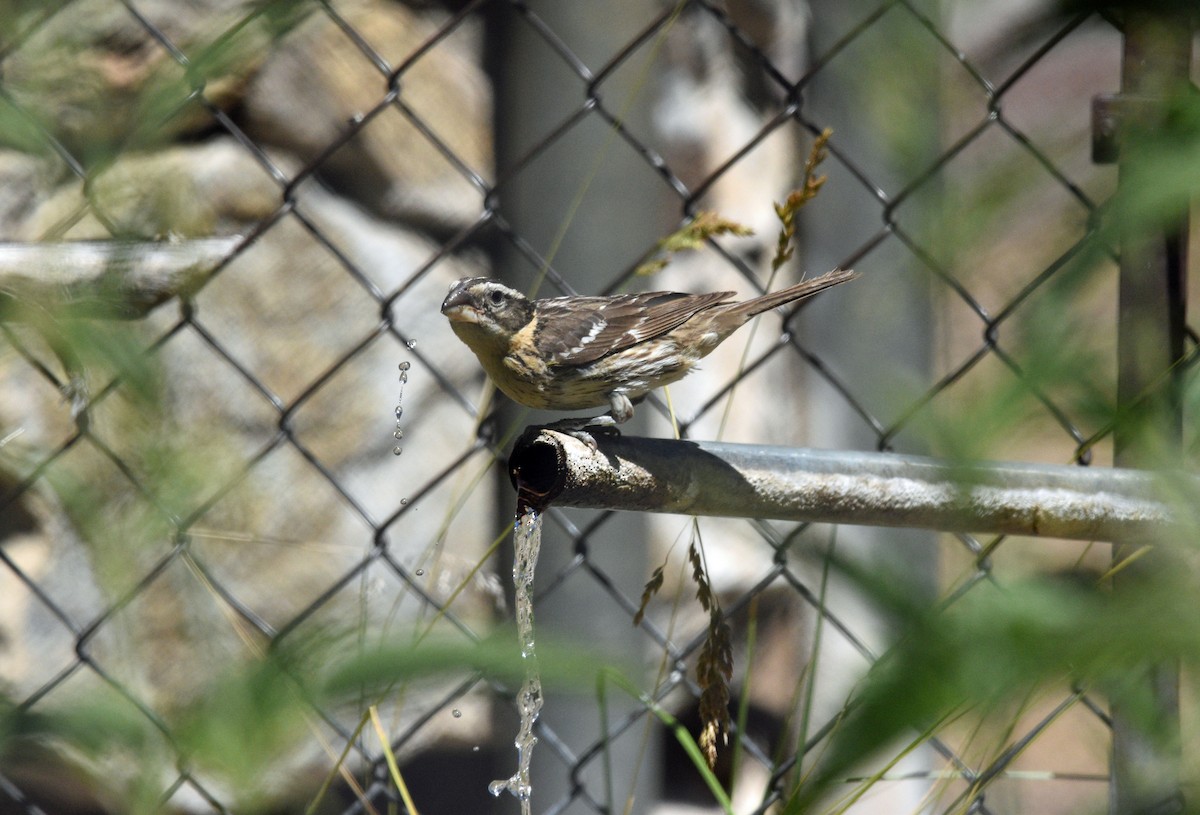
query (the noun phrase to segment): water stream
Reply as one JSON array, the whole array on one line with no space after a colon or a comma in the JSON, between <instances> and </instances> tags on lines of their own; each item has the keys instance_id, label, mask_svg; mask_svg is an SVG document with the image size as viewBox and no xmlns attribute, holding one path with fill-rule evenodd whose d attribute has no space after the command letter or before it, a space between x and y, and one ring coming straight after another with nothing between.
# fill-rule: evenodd
<instances>
[{"instance_id":1,"label":"water stream","mask_svg":"<svg viewBox=\"0 0 1200 815\"><path fill-rule=\"evenodd\" d=\"M533 620L533 582L541 541L542 517L537 511L523 502L519 502L519 514L514 525L514 554L513 577L515 592L515 612L521 656L524 667L524 680L517 697L520 726L514 742L518 755L518 767L516 773L507 779L494 780L487 789L497 797L506 790L520 800L522 815L531 815L530 799L531 795L530 765L533 747L538 742L532 731L542 708L543 698L535 647Z\"/></svg>"}]
</instances>

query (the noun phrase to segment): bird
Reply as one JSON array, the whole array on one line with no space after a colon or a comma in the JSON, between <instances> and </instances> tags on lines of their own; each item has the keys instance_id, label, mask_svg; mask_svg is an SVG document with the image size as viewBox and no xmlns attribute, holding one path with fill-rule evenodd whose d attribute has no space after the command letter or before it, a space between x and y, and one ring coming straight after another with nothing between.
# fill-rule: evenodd
<instances>
[{"instance_id":1,"label":"bird","mask_svg":"<svg viewBox=\"0 0 1200 815\"><path fill-rule=\"evenodd\" d=\"M613 427L632 419L635 404L653 390L681 379L731 334L756 315L809 296L860 276L852 270L837 270L749 300L733 301L736 292L687 293L659 291L602 296L573 295L534 300L493 278L467 277L452 284L441 308L456 336L469 347L497 388L521 406L552 411L572 411L608 406L607 414L583 420L566 420L575 426Z\"/></svg>"}]
</instances>

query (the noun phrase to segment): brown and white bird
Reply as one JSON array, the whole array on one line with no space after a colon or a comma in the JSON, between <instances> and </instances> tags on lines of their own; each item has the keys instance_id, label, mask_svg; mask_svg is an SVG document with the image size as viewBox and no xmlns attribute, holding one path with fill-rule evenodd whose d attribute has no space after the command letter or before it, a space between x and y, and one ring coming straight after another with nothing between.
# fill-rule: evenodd
<instances>
[{"instance_id":1,"label":"brown and white bird","mask_svg":"<svg viewBox=\"0 0 1200 815\"><path fill-rule=\"evenodd\" d=\"M652 292L605 296L567 296L534 300L497 281L486 278L466 278L453 284L441 307L456 335L472 350L495 385L514 401L532 408L564 411L607 406L610 414L591 421L602 424L623 423L633 416L633 405L651 391L681 379L705 356L755 315L814 294L859 276L851 270L836 270L785 289L740 302L730 302L736 292L729 291L700 294Z\"/></svg>"}]
</instances>

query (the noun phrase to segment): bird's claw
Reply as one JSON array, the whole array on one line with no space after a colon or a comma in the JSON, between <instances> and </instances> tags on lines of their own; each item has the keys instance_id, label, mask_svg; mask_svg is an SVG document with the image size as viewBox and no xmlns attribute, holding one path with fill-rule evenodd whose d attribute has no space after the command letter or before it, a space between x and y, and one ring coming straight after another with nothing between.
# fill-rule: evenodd
<instances>
[{"instance_id":1,"label":"bird's claw","mask_svg":"<svg viewBox=\"0 0 1200 815\"><path fill-rule=\"evenodd\" d=\"M614 418L607 413L598 417L566 419L547 424L543 428L568 435L585 444L593 454L597 450L597 442L591 431L601 432L606 434L620 436L620 431Z\"/></svg>"}]
</instances>

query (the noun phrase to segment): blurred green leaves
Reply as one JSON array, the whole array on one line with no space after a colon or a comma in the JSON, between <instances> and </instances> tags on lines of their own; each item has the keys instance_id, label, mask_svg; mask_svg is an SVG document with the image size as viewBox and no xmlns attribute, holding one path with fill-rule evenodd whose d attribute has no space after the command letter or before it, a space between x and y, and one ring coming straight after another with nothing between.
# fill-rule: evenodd
<instances>
[{"instance_id":1,"label":"blurred green leaves","mask_svg":"<svg viewBox=\"0 0 1200 815\"><path fill-rule=\"evenodd\" d=\"M231 3L218 10L182 6L168 14L169 4L160 3L144 11L150 24L158 26L169 47L157 41L127 9L97 0L78 0L68 15L30 4L20 14L0 15L0 43L19 43L20 47L6 56L4 81L0 85L0 144L26 152L50 155L53 149L50 135L90 167L106 164L122 151L150 146L210 126L211 117L198 102L199 93L216 106L233 104L237 91L269 52L272 44L299 24L313 9L313 4L289 0Z\"/></svg>"},{"instance_id":2,"label":"blurred green leaves","mask_svg":"<svg viewBox=\"0 0 1200 815\"><path fill-rule=\"evenodd\" d=\"M1180 663L1191 670L1200 667L1200 627L1195 624L1194 603L1200 584L1193 569L1173 568L1125 576L1117 592L1080 577L1039 577L997 587L981 584L948 608L930 608L912 599L921 596L902 582L842 561L837 566L899 631L897 643L866 676L826 745L815 772L795 790L786 813L805 812L817 800L842 788L854 769L898 743L922 734L934 735L958 717L997 723L1011 721L1029 701L1042 693L1066 687L1077 688L1109 703L1120 705L1140 732L1171 750L1175 723L1165 719L1149 689L1150 666Z\"/></svg>"},{"instance_id":3,"label":"blurred green leaves","mask_svg":"<svg viewBox=\"0 0 1200 815\"><path fill-rule=\"evenodd\" d=\"M349 648L345 637L327 636L280 644L264 655L229 665L193 699L170 711L144 711L109 689L64 703L40 703L37 711L0 705L0 765L38 745L66 765L68 756L85 756L85 766L98 767L116 751L127 752L148 775L137 784L158 784L161 795L177 756L180 769L238 790L242 811L256 811L267 805L271 787L263 780L279 771L281 759L295 754L298 747L313 743L320 718L317 713L364 717L368 706L385 703L391 710L402 709L411 699L419 710L422 680L475 677L486 682L520 684L526 670L512 629L498 629L488 639L476 642L429 637L416 646L392 640ZM623 660L587 648L542 640L537 644L542 681L549 687L580 690L592 687L601 671L612 677ZM144 797L144 790L108 790L124 802ZM167 754L157 749L166 733L171 747ZM147 798L146 811L156 810L161 803ZM105 778L92 778L92 783L104 786Z\"/></svg>"},{"instance_id":4,"label":"blurred green leaves","mask_svg":"<svg viewBox=\"0 0 1200 815\"><path fill-rule=\"evenodd\" d=\"M1120 235L1141 235L1161 229L1179 229L1190 202L1200 193L1200 92L1188 85L1165 100L1162 114L1138 119L1135 107L1126 119L1126 125L1121 140L1123 178L1120 189L1111 201L1106 218L1108 237L1113 244Z\"/></svg>"}]
</instances>

